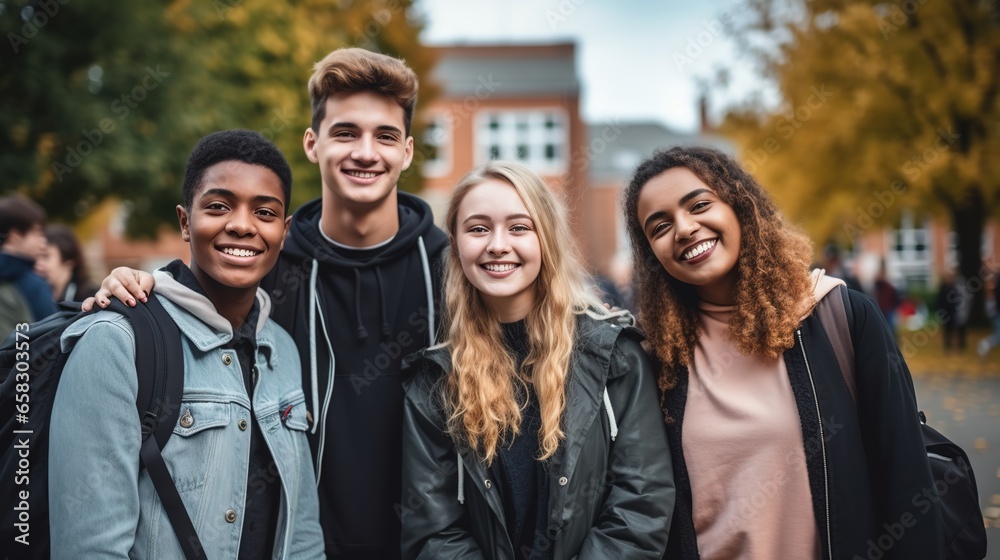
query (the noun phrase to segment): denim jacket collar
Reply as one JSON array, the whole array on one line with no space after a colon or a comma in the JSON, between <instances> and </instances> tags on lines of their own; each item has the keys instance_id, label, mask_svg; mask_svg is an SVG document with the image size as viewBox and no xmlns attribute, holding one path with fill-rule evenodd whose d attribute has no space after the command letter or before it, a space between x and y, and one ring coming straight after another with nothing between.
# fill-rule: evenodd
<instances>
[{"instance_id":1,"label":"denim jacket collar","mask_svg":"<svg viewBox=\"0 0 1000 560\"><path fill-rule=\"evenodd\" d=\"M221 316L208 298L188 288L179 282L169 273L161 269L153 273L156 284L156 293L164 300L164 307L174 320L180 330L199 350L204 352L223 346L233 338L233 330L228 320ZM271 307L270 297L259 287L256 294L260 308L256 329L258 350L264 353L271 368L277 364L272 333L274 325L267 320L270 315Z\"/></svg>"}]
</instances>

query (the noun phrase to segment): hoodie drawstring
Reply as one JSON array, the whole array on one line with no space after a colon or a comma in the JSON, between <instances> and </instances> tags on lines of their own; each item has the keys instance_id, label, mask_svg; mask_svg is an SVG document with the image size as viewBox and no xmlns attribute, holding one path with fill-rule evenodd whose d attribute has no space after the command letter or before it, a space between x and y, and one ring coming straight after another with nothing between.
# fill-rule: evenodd
<instances>
[{"instance_id":1,"label":"hoodie drawstring","mask_svg":"<svg viewBox=\"0 0 1000 560\"><path fill-rule=\"evenodd\" d=\"M361 308L361 277L359 269L354 269L355 283L355 293L356 315L357 333L359 339L365 339L368 335L362 323Z\"/></svg>"},{"instance_id":2,"label":"hoodie drawstring","mask_svg":"<svg viewBox=\"0 0 1000 560\"><path fill-rule=\"evenodd\" d=\"M422 263L428 307L429 346L434 346L436 342L435 307L433 287L430 270L430 266L428 257L423 238L421 235L417 240Z\"/></svg>"},{"instance_id":3,"label":"hoodie drawstring","mask_svg":"<svg viewBox=\"0 0 1000 560\"><path fill-rule=\"evenodd\" d=\"M461 453L458 451L456 451L456 455L458 474L458 492L457 499L460 504L464 504L464 466L462 460Z\"/></svg>"},{"instance_id":4,"label":"hoodie drawstring","mask_svg":"<svg viewBox=\"0 0 1000 560\"><path fill-rule=\"evenodd\" d=\"M382 322L381 326L383 338L388 338L391 334L391 329L387 319L385 295L381 275L380 268L376 265L375 270L376 282L378 290L380 301L381 318Z\"/></svg>"},{"instance_id":5,"label":"hoodie drawstring","mask_svg":"<svg viewBox=\"0 0 1000 560\"><path fill-rule=\"evenodd\" d=\"M313 259L310 280L310 289L308 325L309 333L309 349L312 395L312 409L316 414L318 420L319 417L318 373L317 368L316 327L316 311L317 307L316 294L316 284L318 269L318 263L316 259ZM317 421L312 427L311 433L314 434L320 422Z\"/></svg>"},{"instance_id":6,"label":"hoodie drawstring","mask_svg":"<svg viewBox=\"0 0 1000 560\"><path fill-rule=\"evenodd\" d=\"M612 406L607 388L605 386L603 400L609 421L611 441L614 441L618 432L618 427L613 411Z\"/></svg>"}]
</instances>

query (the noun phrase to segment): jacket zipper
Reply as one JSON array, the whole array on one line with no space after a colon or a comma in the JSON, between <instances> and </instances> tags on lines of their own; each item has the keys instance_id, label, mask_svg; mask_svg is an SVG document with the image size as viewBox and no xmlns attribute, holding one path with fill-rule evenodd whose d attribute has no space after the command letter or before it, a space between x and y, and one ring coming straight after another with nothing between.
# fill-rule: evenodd
<instances>
[{"instance_id":1,"label":"jacket zipper","mask_svg":"<svg viewBox=\"0 0 1000 560\"><path fill-rule=\"evenodd\" d=\"M832 546L832 538L830 524L829 485L828 474L827 457L825 443L825 437L822 417L820 409L818 396L802 337L801 330L797 330L796 332L809 378L814 399L819 425L820 440L823 463L825 507L826 519L826 532L828 551L828 558L833 559Z\"/></svg>"}]
</instances>

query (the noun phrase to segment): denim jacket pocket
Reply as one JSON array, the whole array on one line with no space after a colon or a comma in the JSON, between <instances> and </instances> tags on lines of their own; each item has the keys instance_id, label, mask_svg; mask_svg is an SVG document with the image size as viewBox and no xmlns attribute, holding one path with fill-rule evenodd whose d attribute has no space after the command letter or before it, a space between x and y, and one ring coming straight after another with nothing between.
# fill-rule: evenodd
<instances>
[{"instance_id":1,"label":"denim jacket pocket","mask_svg":"<svg viewBox=\"0 0 1000 560\"><path fill-rule=\"evenodd\" d=\"M225 429L230 423L233 405L229 403L211 402L182 402L179 416L170 440L164 450L164 457L168 464L172 477L179 492L183 492L197 488L203 485L212 472L220 453L225 453Z\"/></svg>"},{"instance_id":2,"label":"denim jacket pocket","mask_svg":"<svg viewBox=\"0 0 1000 560\"><path fill-rule=\"evenodd\" d=\"M297 390L282 397L280 408L282 412L282 421L287 429L299 431L307 431L309 427L307 416L307 409L304 394L301 390Z\"/></svg>"}]
</instances>

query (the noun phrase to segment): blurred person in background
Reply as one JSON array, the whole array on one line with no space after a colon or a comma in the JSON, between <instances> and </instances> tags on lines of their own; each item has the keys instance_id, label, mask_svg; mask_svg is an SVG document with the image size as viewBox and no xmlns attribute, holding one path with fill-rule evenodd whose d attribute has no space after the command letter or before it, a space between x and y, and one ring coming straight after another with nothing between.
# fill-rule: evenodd
<instances>
[{"instance_id":1,"label":"blurred person in background","mask_svg":"<svg viewBox=\"0 0 1000 560\"><path fill-rule=\"evenodd\" d=\"M81 302L95 293L98 288L89 283L86 263L79 241L71 228L60 224L53 224L44 229L47 242L47 246L41 257L35 261L35 271L48 282L56 301L72 301Z\"/></svg>"},{"instance_id":2,"label":"blurred person in background","mask_svg":"<svg viewBox=\"0 0 1000 560\"><path fill-rule=\"evenodd\" d=\"M844 267L839 247L836 244L830 243L825 246L821 267L825 269L827 275L836 278L843 280L848 288L860 292L864 292L858 279L854 276Z\"/></svg>"},{"instance_id":3,"label":"blurred person in background","mask_svg":"<svg viewBox=\"0 0 1000 560\"><path fill-rule=\"evenodd\" d=\"M37 321L57 311L50 287L43 278L34 272L35 261L43 255L47 245L44 233L46 214L38 204L26 198L17 195L0 198L0 339L4 338L19 324Z\"/></svg>"},{"instance_id":4,"label":"blurred person in background","mask_svg":"<svg viewBox=\"0 0 1000 560\"><path fill-rule=\"evenodd\" d=\"M881 262L874 284L874 298L885 319L894 335L897 333L897 312L902 300L898 291L892 283L887 279L886 266L884 261Z\"/></svg>"},{"instance_id":5,"label":"blurred person in background","mask_svg":"<svg viewBox=\"0 0 1000 560\"><path fill-rule=\"evenodd\" d=\"M936 302L936 309L946 314L942 319L944 342L944 348L947 353L953 346L960 351L966 348L966 322L968 317L969 303L970 298L965 286L965 282L951 270L946 270L942 276Z\"/></svg>"},{"instance_id":6,"label":"blurred person in background","mask_svg":"<svg viewBox=\"0 0 1000 560\"><path fill-rule=\"evenodd\" d=\"M991 320L994 331L991 336L980 341L977 347L977 352L980 357L984 359L991 350L1000 345L1000 274L993 274L991 291L986 298L986 314Z\"/></svg>"}]
</instances>

